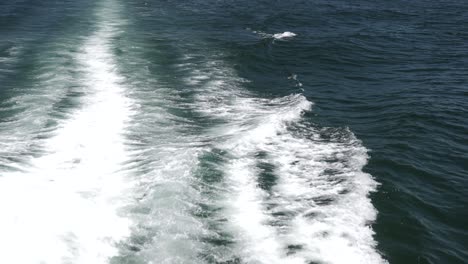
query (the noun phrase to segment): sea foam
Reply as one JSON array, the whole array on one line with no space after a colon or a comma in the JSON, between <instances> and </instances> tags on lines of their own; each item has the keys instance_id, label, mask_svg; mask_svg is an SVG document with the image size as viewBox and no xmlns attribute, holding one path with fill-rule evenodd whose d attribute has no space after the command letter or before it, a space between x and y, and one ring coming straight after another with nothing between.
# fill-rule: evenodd
<instances>
[{"instance_id":1,"label":"sea foam","mask_svg":"<svg viewBox=\"0 0 468 264\"><path fill-rule=\"evenodd\" d=\"M5 173L0 179L0 206L3 212L0 222L0 247L10 249L0 254L0 262L5 263L107 263L109 258L118 253L115 244L129 235L130 221L118 213L119 208L126 204L125 191L129 186L120 167L128 158L125 148L125 139L123 135L126 129L126 124L131 115L130 107L131 101L125 97L125 88L121 83L121 78L116 72L114 58L109 46L110 39L114 36L116 30L115 26L109 26L105 17L101 17L100 29L85 40L80 50L73 59L78 64L85 93L82 99L82 107L74 111L50 133L43 143L44 155L30 159L30 167L20 172Z\"/></svg>"},{"instance_id":2,"label":"sea foam","mask_svg":"<svg viewBox=\"0 0 468 264\"><path fill-rule=\"evenodd\" d=\"M273 34L273 38L278 39L291 38L297 36L296 34L292 32L286 31L287 32Z\"/></svg>"},{"instance_id":3,"label":"sea foam","mask_svg":"<svg viewBox=\"0 0 468 264\"><path fill-rule=\"evenodd\" d=\"M367 151L348 129L338 129L316 128L311 124L304 123L302 115L311 110L312 103L300 94L270 99L257 97L239 89L242 81L221 63L212 63L204 70L199 67L194 73L210 77L200 89L195 106L204 117L224 120L221 124L212 128L211 133L219 140L213 147L223 151L230 157L220 169L225 174L223 197L218 203L227 219L224 230L230 230L237 241L236 247L244 261L255 263L307 263L314 262L337 263L385 263L384 259L376 252L372 229L367 225L375 219L377 213L368 196L370 192L375 191L377 184L370 175L363 172L362 168L367 162ZM269 177L267 185L262 177ZM270 168L267 176L264 168ZM209 74L212 69L217 74Z\"/></svg>"}]
</instances>

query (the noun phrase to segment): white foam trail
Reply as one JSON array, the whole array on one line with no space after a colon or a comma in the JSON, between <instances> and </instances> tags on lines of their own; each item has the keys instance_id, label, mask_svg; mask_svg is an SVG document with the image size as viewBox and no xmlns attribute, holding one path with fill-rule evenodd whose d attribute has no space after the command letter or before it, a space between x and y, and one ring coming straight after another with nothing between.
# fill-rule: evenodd
<instances>
[{"instance_id":1,"label":"white foam trail","mask_svg":"<svg viewBox=\"0 0 468 264\"><path fill-rule=\"evenodd\" d=\"M277 184L273 190L276 205L272 212L290 213L293 215L287 232L282 234L282 240L291 245L298 245L304 249L299 251L294 255L310 260L328 263L384 263L379 254L374 251L375 243L372 237L373 233L367 222L375 220L376 212L367 196L369 192L375 190L376 184L368 174L362 172L362 168L367 161L366 149L352 136L344 142L325 142L318 139L313 141L298 137L293 137L287 133L281 133L275 140L266 145L260 146L263 150L268 152L271 157L271 162L277 167L276 172L280 177ZM333 170L335 175L331 176L326 174L327 170ZM334 162L326 161L334 159L339 160Z\"/></svg>"},{"instance_id":2,"label":"white foam trail","mask_svg":"<svg viewBox=\"0 0 468 264\"><path fill-rule=\"evenodd\" d=\"M291 38L297 36L296 34L292 32L286 31L287 32L273 34L273 38L278 39Z\"/></svg>"},{"instance_id":3,"label":"white foam trail","mask_svg":"<svg viewBox=\"0 0 468 264\"><path fill-rule=\"evenodd\" d=\"M271 238L276 236L274 230L263 223L271 220L269 216L264 213L261 201L267 195L256 187L255 174L255 164L252 164L252 160L246 158L231 162L226 168L229 179L230 188L237 194L229 198L230 207L229 212L232 216L231 222L242 229L242 234L240 238L242 245L241 249L243 252L245 261L248 263L254 262L267 263L281 263L281 246L276 239Z\"/></svg>"},{"instance_id":4,"label":"white foam trail","mask_svg":"<svg viewBox=\"0 0 468 264\"><path fill-rule=\"evenodd\" d=\"M250 263L386 263L376 251L372 230L367 224L375 220L376 212L367 195L377 187L371 176L361 171L367 160L366 149L352 136L342 141L322 140L319 133L306 126L301 128L298 123L301 119L302 113L310 110L312 104L301 95L295 95L271 100L256 98L240 90L236 87L241 81L219 63L211 63L204 72L200 67L195 74L209 77L198 96L197 110L208 118L222 119L224 122L212 129L211 133L220 139L215 148L226 151L231 157L223 169L225 173L228 190L225 194L224 209L230 220L225 229L235 232L243 261ZM266 153L264 159L275 167L274 173L278 179L270 191L259 188L260 171L257 165L258 160L257 153ZM328 171L336 171L336 175L328 175ZM201 78L190 78L187 82L200 79ZM216 74L209 74L210 70L215 70ZM291 127L300 130L293 133ZM343 133L353 135L348 131Z\"/></svg>"},{"instance_id":5,"label":"white foam trail","mask_svg":"<svg viewBox=\"0 0 468 264\"><path fill-rule=\"evenodd\" d=\"M276 137L276 132L284 126L284 122L290 122L300 117L301 112L309 108L311 103L304 101L299 104L289 109L279 109L282 115L272 116L268 116L265 121L263 115L256 120L260 123L255 123L248 129L240 127L229 132L236 136L226 144L223 144L222 148L230 150L236 158L226 167L230 185L233 186L233 196L228 199L228 207L232 207L233 224L242 230L241 233L242 247L244 259L249 263L303 263L302 259L291 257L287 258L283 251L284 246L278 237L274 228L267 223L274 220L265 210L265 206L264 202L268 197L267 193L258 188L258 172L255 156L258 150L256 146L259 144L267 144L270 139ZM236 109L239 111L257 111L256 114L263 111L257 107L259 103L265 103L260 100L246 101L241 99L238 103L245 109Z\"/></svg>"},{"instance_id":6,"label":"white foam trail","mask_svg":"<svg viewBox=\"0 0 468 264\"><path fill-rule=\"evenodd\" d=\"M231 128L228 134L236 135L220 148L229 150L236 158L226 167L230 185L234 187L232 196L228 198L227 206L232 208L231 212L233 219L232 223L241 229L241 236L243 256L247 262L262 263L303 263L302 259L294 257L288 257L284 253L284 246L274 227L267 224L275 219L265 210L265 203L269 195L258 187L258 171L255 156L258 152L258 144L266 144L275 137L278 130L284 128L286 122L290 122L300 117L301 112L309 108L311 104L305 100L289 109L278 109L280 114L273 116L263 116L265 109L259 107L267 101L257 100L246 100L240 99L236 105L243 107L236 107L239 112L260 114L249 128L240 126ZM293 100L300 98L292 96Z\"/></svg>"},{"instance_id":7,"label":"white foam trail","mask_svg":"<svg viewBox=\"0 0 468 264\"><path fill-rule=\"evenodd\" d=\"M81 52L75 59L82 66L83 77L88 93L85 97L83 109L77 111L55 131L54 136L45 141L45 148L48 154L30 161L33 167L25 172L5 174L0 179L0 206L2 213L0 220L0 248L8 249L0 253L0 263L106 263L110 257L118 254L114 244L129 235L129 220L118 215L118 208L125 203L123 191L127 188L124 174L119 170L120 166L127 158L123 134L126 129L126 123L131 115L129 106L131 102L124 96L125 90L121 83L121 79L116 72L114 59L110 50L110 42L117 29L102 20L100 29L85 41Z\"/></svg>"},{"instance_id":8,"label":"white foam trail","mask_svg":"<svg viewBox=\"0 0 468 264\"><path fill-rule=\"evenodd\" d=\"M126 83L129 87L129 95L135 104L131 107L138 113L132 117L130 130L128 134L131 157L126 164L126 170L130 173L135 184L130 192L135 199L133 203L125 209L128 216L132 219L131 236L119 245L120 254L113 259L116 263L207 263L200 257L203 253L205 246L201 239L207 231L199 219L194 217L200 198L199 187L194 175L199 163L198 157L205 149L196 134L196 124L184 112L190 109L183 103L185 99L180 95L178 89L158 80L157 75L149 70L154 62L147 58L147 51L144 43L132 42L132 48L127 55L123 57L126 65L135 65L144 66L133 69L131 76L126 79Z\"/></svg>"},{"instance_id":9,"label":"white foam trail","mask_svg":"<svg viewBox=\"0 0 468 264\"><path fill-rule=\"evenodd\" d=\"M134 221L132 228L133 241L127 240L124 249L136 248L138 252L128 250L121 256L140 263L201 263L198 258L203 247L198 240L204 230L202 225L191 213L195 211L199 193L193 187L193 169L196 168L199 149L191 147L189 142L179 138L180 146L173 141L178 139L173 131L172 134L161 134L159 140L164 140L165 136L171 135L175 137L165 142L161 142L157 145L146 146L153 149L149 151L142 150L138 152L145 157L146 165L138 165L135 170L143 170L148 172L138 175L138 185L132 191L139 201L132 206L132 212L131 216Z\"/></svg>"}]
</instances>

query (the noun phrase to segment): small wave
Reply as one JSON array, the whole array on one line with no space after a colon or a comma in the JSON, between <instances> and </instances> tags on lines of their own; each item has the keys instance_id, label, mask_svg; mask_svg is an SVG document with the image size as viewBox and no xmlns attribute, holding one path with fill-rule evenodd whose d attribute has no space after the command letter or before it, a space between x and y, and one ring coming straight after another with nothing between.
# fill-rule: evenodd
<instances>
[{"instance_id":1,"label":"small wave","mask_svg":"<svg viewBox=\"0 0 468 264\"><path fill-rule=\"evenodd\" d=\"M22 50L21 46L19 46L11 45L11 46L4 49L3 50L1 46L0 49L0 62L6 64L11 63L16 61L19 55L21 55Z\"/></svg>"},{"instance_id":2,"label":"small wave","mask_svg":"<svg viewBox=\"0 0 468 264\"><path fill-rule=\"evenodd\" d=\"M282 33L271 34L263 32L264 31L255 31L254 29L253 33L257 34L263 38L271 38L279 40L281 39L292 38L296 36L298 35L292 32L286 31Z\"/></svg>"},{"instance_id":3,"label":"small wave","mask_svg":"<svg viewBox=\"0 0 468 264\"><path fill-rule=\"evenodd\" d=\"M273 34L273 38L278 39L291 38L297 36L296 34L292 32L286 31L287 32Z\"/></svg>"}]
</instances>

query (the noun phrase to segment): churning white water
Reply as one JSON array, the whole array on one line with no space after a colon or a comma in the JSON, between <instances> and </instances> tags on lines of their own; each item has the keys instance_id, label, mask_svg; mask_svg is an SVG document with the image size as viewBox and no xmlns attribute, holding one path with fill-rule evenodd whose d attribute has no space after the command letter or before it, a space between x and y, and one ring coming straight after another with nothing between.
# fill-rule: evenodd
<instances>
[{"instance_id":1,"label":"churning white water","mask_svg":"<svg viewBox=\"0 0 468 264\"><path fill-rule=\"evenodd\" d=\"M129 235L129 220L119 216L118 208L125 203L125 190L129 187L124 174L121 170L121 164L128 158L124 143L124 135L126 124L131 114L130 110L131 101L125 97L125 89L115 67L115 62L109 45L117 30L113 21L118 19L109 6L98 14L98 30L86 39L74 59L80 69L84 95L82 99L82 106L71 113L43 143L44 155L30 159L30 167L26 167L20 172L7 173L0 177L0 206L2 210L0 221L0 247L4 249L0 255L0 263L106 263L110 257L117 254L115 243ZM46 82L45 85L54 85Z\"/></svg>"},{"instance_id":2,"label":"churning white water","mask_svg":"<svg viewBox=\"0 0 468 264\"><path fill-rule=\"evenodd\" d=\"M5 126L0 127L1 145L10 153L24 151L34 144L41 150L25 158L23 163L1 159L1 164L17 169L7 170L0 176L0 249L0 263L93 263L262 263L267 264L298 263L385 263L376 251L370 224L377 214L368 196L378 186L370 175L361 171L367 160L367 151L348 129L327 130L305 122L304 115L311 111L313 104L300 94L264 99L242 87L245 81L228 64L210 54L187 54L172 70L186 77L179 80L185 90L155 80L143 51L139 54L137 46L127 47L140 56L131 63L144 66L132 72L140 78L123 77L120 58L116 55L114 42L125 33L122 9L116 1L105 0L97 5L95 30L84 38L75 52L67 52L67 45L55 59L69 56L74 63L63 67L54 66L54 60L47 60L37 77L38 85L46 87L42 92L12 99L12 109L23 103L29 110L21 113L20 118L9 123L15 131L8 135ZM65 96L64 88L71 82L69 73L72 69L80 85L79 105L53 121L58 123L44 130L56 102ZM293 38L295 33L285 32L267 36L274 39ZM43 103L32 102L40 96Z\"/></svg>"}]
</instances>

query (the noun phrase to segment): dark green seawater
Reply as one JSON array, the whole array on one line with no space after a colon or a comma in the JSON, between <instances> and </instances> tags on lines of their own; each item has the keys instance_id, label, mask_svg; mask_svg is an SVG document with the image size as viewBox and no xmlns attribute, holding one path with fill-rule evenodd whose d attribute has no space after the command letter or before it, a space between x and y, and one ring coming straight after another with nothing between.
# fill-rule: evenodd
<instances>
[{"instance_id":1,"label":"dark green seawater","mask_svg":"<svg viewBox=\"0 0 468 264\"><path fill-rule=\"evenodd\" d=\"M68 0L62 1L4 0L0 4L0 263L31 264L79 263L90 264L228 263L309 264L344 263L467 263L468 255L468 2L455 0L439 1L313 1L244 1Z\"/></svg>"}]
</instances>

